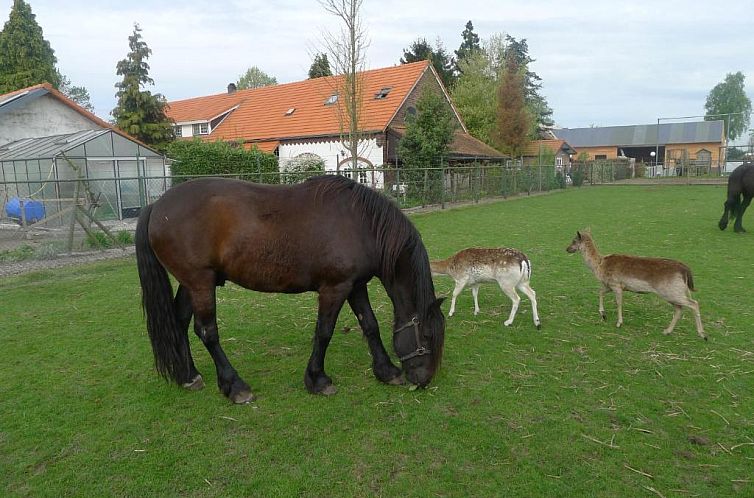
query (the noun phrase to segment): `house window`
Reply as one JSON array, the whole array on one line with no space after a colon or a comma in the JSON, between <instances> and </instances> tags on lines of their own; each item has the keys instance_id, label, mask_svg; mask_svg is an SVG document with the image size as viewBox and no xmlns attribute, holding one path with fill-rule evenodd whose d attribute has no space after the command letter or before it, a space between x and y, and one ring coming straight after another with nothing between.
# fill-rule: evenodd
<instances>
[{"instance_id":1,"label":"house window","mask_svg":"<svg viewBox=\"0 0 754 498\"><path fill-rule=\"evenodd\" d=\"M335 104L338 100L338 95L339 94L335 93L328 97L324 103L324 105L330 105Z\"/></svg>"},{"instance_id":2,"label":"house window","mask_svg":"<svg viewBox=\"0 0 754 498\"><path fill-rule=\"evenodd\" d=\"M557 156L559 157L556 157L556 165L562 167L563 163L563 158L561 156Z\"/></svg>"},{"instance_id":3,"label":"house window","mask_svg":"<svg viewBox=\"0 0 754 498\"><path fill-rule=\"evenodd\" d=\"M182 137L182 126L178 125L177 125L175 126L174 127L174 133L176 137Z\"/></svg>"},{"instance_id":4,"label":"house window","mask_svg":"<svg viewBox=\"0 0 754 498\"><path fill-rule=\"evenodd\" d=\"M390 87L382 87L379 92L376 93L374 98L377 99L383 99L387 97L392 88Z\"/></svg>"},{"instance_id":5,"label":"house window","mask_svg":"<svg viewBox=\"0 0 754 498\"><path fill-rule=\"evenodd\" d=\"M607 155L603 154L602 155L598 154L596 155L595 156L595 160L605 160L607 159Z\"/></svg>"},{"instance_id":6,"label":"house window","mask_svg":"<svg viewBox=\"0 0 754 498\"><path fill-rule=\"evenodd\" d=\"M192 125L192 134L193 136L200 135L207 135L208 133L208 123L204 122L206 123L197 123Z\"/></svg>"}]
</instances>

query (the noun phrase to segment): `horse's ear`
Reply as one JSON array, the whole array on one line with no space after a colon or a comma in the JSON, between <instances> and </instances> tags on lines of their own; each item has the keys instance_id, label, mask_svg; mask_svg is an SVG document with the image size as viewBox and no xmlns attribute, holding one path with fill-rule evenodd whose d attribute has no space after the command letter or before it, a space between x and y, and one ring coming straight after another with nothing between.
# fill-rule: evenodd
<instances>
[{"instance_id":1,"label":"horse's ear","mask_svg":"<svg viewBox=\"0 0 754 498\"><path fill-rule=\"evenodd\" d=\"M430 310L434 309L432 308L438 308L436 309L440 310L441 306L445 299L444 297L437 299L429 306Z\"/></svg>"}]
</instances>

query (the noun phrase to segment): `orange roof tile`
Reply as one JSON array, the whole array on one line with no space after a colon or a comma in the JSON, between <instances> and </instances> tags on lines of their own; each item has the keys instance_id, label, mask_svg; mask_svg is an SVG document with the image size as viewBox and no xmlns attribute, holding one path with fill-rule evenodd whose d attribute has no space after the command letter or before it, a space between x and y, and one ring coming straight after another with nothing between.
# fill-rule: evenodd
<instances>
[{"instance_id":1,"label":"orange roof tile","mask_svg":"<svg viewBox=\"0 0 754 498\"><path fill-rule=\"evenodd\" d=\"M259 141L338 134L340 130L338 111L343 109L342 98L336 105L325 105L325 101L334 93L342 80L342 75L312 79L291 83L238 91L232 94L222 94L170 102L167 115L178 123L210 119L235 106L239 105L206 139L227 140L239 139ZM381 131L385 129L411 91L429 66L427 61L413 63L363 72L363 104L360 126L364 131ZM373 96L386 86L392 88L386 98L376 100ZM288 109L295 109L292 114L286 115Z\"/></svg>"}]
</instances>

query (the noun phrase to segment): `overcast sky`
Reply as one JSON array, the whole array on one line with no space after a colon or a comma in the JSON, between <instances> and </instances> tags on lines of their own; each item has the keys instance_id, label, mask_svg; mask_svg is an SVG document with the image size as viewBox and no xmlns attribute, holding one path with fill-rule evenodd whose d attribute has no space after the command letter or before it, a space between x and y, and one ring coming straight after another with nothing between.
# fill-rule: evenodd
<instances>
[{"instance_id":1,"label":"overcast sky","mask_svg":"<svg viewBox=\"0 0 754 498\"><path fill-rule=\"evenodd\" d=\"M498 32L528 40L533 69L543 81L542 93L553 109L556 124L567 127L651 124L662 118L703 114L706 94L730 72L743 71L749 97L754 99L754 7L751 0L702 1L656 0L576 0L566 1L515 0L364 0L362 12L370 43L367 53L368 69L397 65L404 49L419 37L441 41L450 53L459 47L465 23L470 19L482 40ZM177 0L96 0L28 0L58 59L58 68L75 84L87 87L98 115L106 120L115 104L116 62L126 56L134 21L141 25L144 40L152 50L150 76L156 81L152 91L162 93L169 101L221 92L250 66L257 66L282 83L305 79L314 54L322 48L322 32L340 30L337 18L327 13L316 0L219 1ZM0 19L7 20L13 0L0 0Z\"/></svg>"}]
</instances>

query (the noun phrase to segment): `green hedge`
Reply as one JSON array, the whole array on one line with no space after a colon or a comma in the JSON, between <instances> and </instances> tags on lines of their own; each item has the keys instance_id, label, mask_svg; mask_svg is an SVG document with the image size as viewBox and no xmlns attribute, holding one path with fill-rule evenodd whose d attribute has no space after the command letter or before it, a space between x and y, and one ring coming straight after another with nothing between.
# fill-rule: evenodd
<instances>
[{"instance_id":1,"label":"green hedge","mask_svg":"<svg viewBox=\"0 0 754 498\"><path fill-rule=\"evenodd\" d=\"M196 139L194 140L178 140L171 143L167 148L167 156L173 160L171 170L174 175L196 176L201 175L242 175L246 179L267 183L279 183L278 159L275 155L262 152L256 148L249 150L223 141L206 142Z\"/></svg>"}]
</instances>

